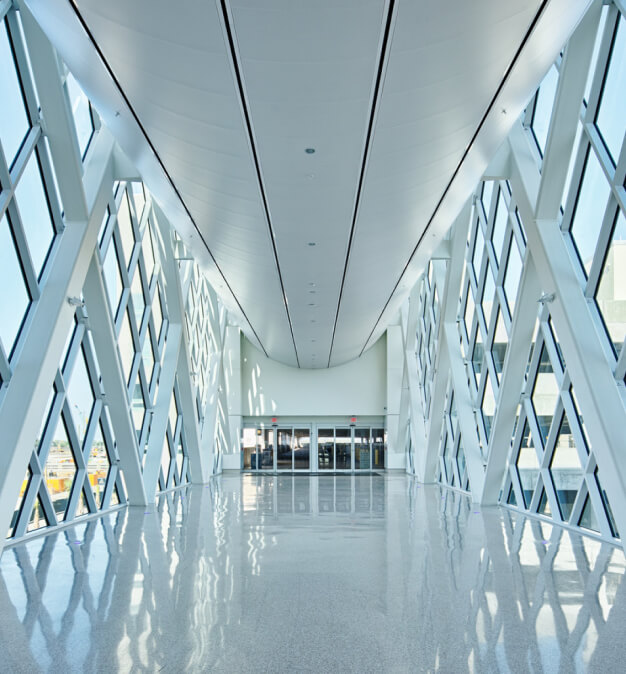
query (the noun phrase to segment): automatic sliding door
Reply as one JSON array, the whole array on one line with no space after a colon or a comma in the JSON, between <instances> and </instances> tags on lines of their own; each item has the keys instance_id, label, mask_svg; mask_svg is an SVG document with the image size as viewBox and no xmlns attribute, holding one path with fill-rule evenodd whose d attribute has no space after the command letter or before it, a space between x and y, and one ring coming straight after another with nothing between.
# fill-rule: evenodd
<instances>
[{"instance_id":1,"label":"automatic sliding door","mask_svg":"<svg viewBox=\"0 0 626 674\"><path fill-rule=\"evenodd\" d=\"M259 468L263 470L274 470L274 429L264 429L262 433L263 443L261 456L257 459Z\"/></svg>"},{"instance_id":2,"label":"automatic sliding door","mask_svg":"<svg viewBox=\"0 0 626 674\"><path fill-rule=\"evenodd\" d=\"M370 429L368 428L363 428L359 429L355 429L354 436L355 464L355 469L371 469Z\"/></svg>"},{"instance_id":3,"label":"automatic sliding door","mask_svg":"<svg viewBox=\"0 0 626 674\"><path fill-rule=\"evenodd\" d=\"M318 429L317 436L318 466L319 470L334 470L334 429Z\"/></svg>"},{"instance_id":4,"label":"automatic sliding door","mask_svg":"<svg viewBox=\"0 0 626 674\"><path fill-rule=\"evenodd\" d=\"M337 470L352 470L352 460L351 456L352 452L352 445L351 428L335 428L335 465Z\"/></svg>"},{"instance_id":5,"label":"automatic sliding door","mask_svg":"<svg viewBox=\"0 0 626 674\"><path fill-rule=\"evenodd\" d=\"M310 449L311 431L308 429L294 429L294 442L293 446L294 468L296 470L308 470L310 467Z\"/></svg>"},{"instance_id":6,"label":"automatic sliding door","mask_svg":"<svg viewBox=\"0 0 626 674\"><path fill-rule=\"evenodd\" d=\"M372 429L372 445L373 467L379 469L384 469L385 465L385 446L384 429Z\"/></svg>"},{"instance_id":7,"label":"automatic sliding door","mask_svg":"<svg viewBox=\"0 0 626 674\"><path fill-rule=\"evenodd\" d=\"M293 468L293 450L292 446L293 438L293 433L292 428L279 428L277 431L277 469L291 471Z\"/></svg>"}]
</instances>

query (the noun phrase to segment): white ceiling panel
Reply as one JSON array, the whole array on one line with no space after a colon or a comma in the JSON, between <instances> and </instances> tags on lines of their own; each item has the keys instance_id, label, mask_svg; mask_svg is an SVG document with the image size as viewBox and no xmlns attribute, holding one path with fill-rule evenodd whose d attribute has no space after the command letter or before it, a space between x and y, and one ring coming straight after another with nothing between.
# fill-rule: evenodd
<instances>
[{"instance_id":1,"label":"white ceiling panel","mask_svg":"<svg viewBox=\"0 0 626 674\"><path fill-rule=\"evenodd\" d=\"M327 367L355 358L384 331L536 86L583 13L590 0L484 0L431 3L400 0L209 0L155 1L25 0L146 182L248 337L272 358L301 367Z\"/></svg>"}]
</instances>

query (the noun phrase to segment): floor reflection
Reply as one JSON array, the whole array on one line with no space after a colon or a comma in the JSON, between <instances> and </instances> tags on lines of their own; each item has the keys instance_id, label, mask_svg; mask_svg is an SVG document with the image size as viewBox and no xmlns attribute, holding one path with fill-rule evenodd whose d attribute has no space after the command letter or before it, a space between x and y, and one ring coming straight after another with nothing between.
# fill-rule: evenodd
<instances>
[{"instance_id":1,"label":"floor reflection","mask_svg":"<svg viewBox=\"0 0 626 674\"><path fill-rule=\"evenodd\" d=\"M617 671L625 657L626 595L624 554L617 548L499 508L478 509L459 493L421 485L403 475L335 476L263 476L247 474L219 477L206 487L194 486L161 497L155 507L126 509L5 550L0 562L0 645L3 653L2 672L70 671L412 671L475 672L506 671Z\"/></svg>"}]
</instances>

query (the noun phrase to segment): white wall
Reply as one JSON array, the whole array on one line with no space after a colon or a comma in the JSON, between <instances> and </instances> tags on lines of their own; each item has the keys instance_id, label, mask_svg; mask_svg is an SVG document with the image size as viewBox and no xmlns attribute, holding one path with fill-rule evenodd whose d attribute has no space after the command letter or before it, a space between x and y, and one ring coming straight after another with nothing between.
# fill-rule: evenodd
<instances>
[{"instance_id":1,"label":"white wall","mask_svg":"<svg viewBox=\"0 0 626 674\"><path fill-rule=\"evenodd\" d=\"M244 337L242 338L241 359L242 394L241 400L243 416L321 416L354 415L361 416L372 415L383 416L387 405L386 338L384 334L376 344L359 358L346 364L332 368L315 370L293 368L267 358Z\"/></svg>"}]
</instances>

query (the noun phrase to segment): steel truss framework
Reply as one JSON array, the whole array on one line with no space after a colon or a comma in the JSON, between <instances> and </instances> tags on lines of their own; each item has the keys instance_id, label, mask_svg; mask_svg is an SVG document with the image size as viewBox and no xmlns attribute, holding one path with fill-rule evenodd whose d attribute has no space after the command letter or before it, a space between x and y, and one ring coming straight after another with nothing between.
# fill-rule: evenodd
<instances>
[{"instance_id":1,"label":"steel truss framework","mask_svg":"<svg viewBox=\"0 0 626 674\"><path fill-rule=\"evenodd\" d=\"M229 434L222 360L226 315L214 292L129 163L25 7L3 0L0 4L0 56L6 74L1 81L0 150L0 430L3 438L0 456L0 527L13 540L124 504L150 504L158 493L192 482L203 482L221 469L220 450Z\"/></svg>"},{"instance_id":2,"label":"steel truss framework","mask_svg":"<svg viewBox=\"0 0 626 674\"><path fill-rule=\"evenodd\" d=\"M626 349L624 343L626 332L626 152L624 115L626 72L626 8L622 0L593 3L500 150L410 296L402 321L405 340L407 403L410 418L407 466L417 477L471 493L473 500L485 504L500 503L613 542L626 530Z\"/></svg>"}]
</instances>

